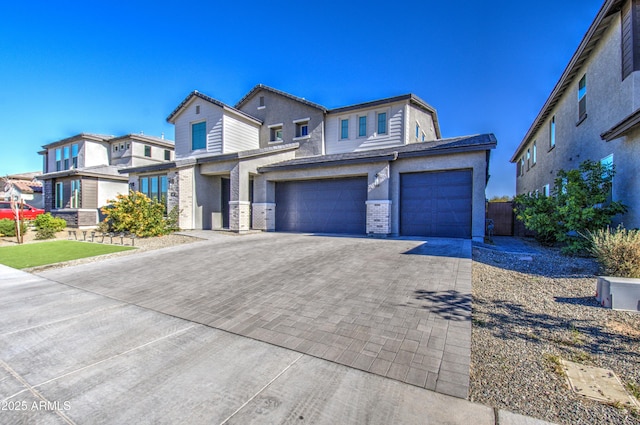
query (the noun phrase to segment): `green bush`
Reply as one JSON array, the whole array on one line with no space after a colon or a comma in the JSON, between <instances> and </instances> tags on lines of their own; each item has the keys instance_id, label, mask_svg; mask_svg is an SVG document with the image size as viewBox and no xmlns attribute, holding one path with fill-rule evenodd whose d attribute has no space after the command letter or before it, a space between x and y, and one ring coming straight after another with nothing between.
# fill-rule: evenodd
<instances>
[{"instance_id":1,"label":"green bush","mask_svg":"<svg viewBox=\"0 0 640 425\"><path fill-rule=\"evenodd\" d=\"M108 201L108 205L101 209L102 213L105 214L104 222L109 231L118 232L127 232L132 233L139 237L156 236L167 234L176 229L170 220L164 217L165 209L164 203L159 202L151 199L141 192L136 192L132 191L127 195L118 195L116 199Z\"/></svg>"},{"instance_id":2,"label":"green bush","mask_svg":"<svg viewBox=\"0 0 640 425\"><path fill-rule=\"evenodd\" d=\"M535 232L539 241L546 244L552 244L557 241L564 245L563 252L570 254L585 254L589 248L589 241L579 235L602 229L610 224L613 217L627 211L626 206L619 202L614 202L610 199L613 177L615 173L614 167L587 160L580 164L578 168L570 171L559 170L553 186L552 196L520 195L515 198L517 218L523 222L526 228Z\"/></svg>"},{"instance_id":3,"label":"green bush","mask_svg":"<svg viewBox=\"0 0 640 425\"><path fill-rule=\"evenodd\" d=\"M619 277L640 278L640 230L628 230L619 225L614 231L608 228L585 233L586 238L590 244L589 250L597 259L601 266L602 270L606 275Z\"/></svg>"},{"instance_id":4,"label":"green bush","mask_svg":"<svg viewBox=\"0 0 640 425\"><path fill-rule=\"evenodd\" d=\"M15 221L10 219L0 219L0 235L12 237L17 235L16 234ZM28 231L27 225L25 221L21 221L21 234L23 235Z\"/></svg>"},{"instance_id":5,"label":"green bush","mask_svg":"<svg viewBox=\"0 0 640 425\"><path fill-rule=\"evenodd\" d=\"M49 239L54 238L56 233L65 229L67 225L65 219L53 217L50 213L46 213L38 216L36 218L33 222L36 228L36 239L42 240L43 239Z\"/></svg>"}]
</instances>

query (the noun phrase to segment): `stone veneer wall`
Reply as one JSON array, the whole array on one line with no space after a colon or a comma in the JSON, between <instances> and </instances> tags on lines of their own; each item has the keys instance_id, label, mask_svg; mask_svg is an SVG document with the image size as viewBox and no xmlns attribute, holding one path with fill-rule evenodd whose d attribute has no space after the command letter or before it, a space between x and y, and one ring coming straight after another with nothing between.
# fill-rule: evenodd
<instances>
[{"instance_id":1,"label":"stone veneer wall","mask_svg":"<svg viewBox=\"0 0 640 425\"><path fill-rule=\"evenodd\" d=\"M241 232L250 230L251 203L247 201L230 201L229 204L229 222L230 230L235 231Z\"/></svg>"},{"instance_id":2,"label":"stone veneer wall","mask_svg":"<svg viewBox=\"0 0 640 425\"><path fill-rule=\"evenodd\" d=\"M387 235L391 233L391 200L372 200L370 201L366 201L366 233L372 235Z\"/></svg>"},{"instance_id":3,"label":"stone veneer wall","mask_svg":"<svg viewBox=\"0 0 640 425\"><path fill-rule=\"evenodd\" d=\"M276 203L254 203L252 206L253 211L252 218L253 219L252 228L258 230L271 231L275 231L275 211Z\"/></svg>"},{"instance_id":4,"label":"stone veneer wall","mask_svg":"<svg viewBox=\"0 0 640 425\"><path fill-rule=\"evenodd\" d=\"M182 229L193 229L194 225L193 220L193 208L194 192L193 188L194 176L194 166L183 168L178 170L174 185L177 185L177 190L173 190L177 193L178 200L177 204L180 211L179 216L179 227Z\"/></svg>"}]
</instances>

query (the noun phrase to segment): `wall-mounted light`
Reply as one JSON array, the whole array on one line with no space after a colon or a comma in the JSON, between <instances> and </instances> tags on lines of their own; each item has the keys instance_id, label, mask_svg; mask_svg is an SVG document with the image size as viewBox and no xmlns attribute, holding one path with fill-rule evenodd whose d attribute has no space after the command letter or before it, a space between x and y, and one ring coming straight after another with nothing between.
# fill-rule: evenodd
<instances>
[{"instance_id":1,"label":"wall-mounted light","mask_svg":"<svg viewBox=\"0 0 640 425\"><path fill-rule=\"evenodd\" d=\"M379 173L377 173L375 174L374 185L375 187L379 187L380 184Z\"/></svg>"}]
</instances>

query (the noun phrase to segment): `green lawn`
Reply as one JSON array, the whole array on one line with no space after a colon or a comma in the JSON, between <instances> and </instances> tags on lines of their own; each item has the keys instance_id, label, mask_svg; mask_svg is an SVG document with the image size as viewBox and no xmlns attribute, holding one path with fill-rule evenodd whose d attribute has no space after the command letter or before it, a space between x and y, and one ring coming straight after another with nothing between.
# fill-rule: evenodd
<instances>
[{"instance_id":1,"label":"green lawn","mask_svg":"<svg viewBox=\"0 0 640 425\"><path fill-rule=\"evenodd\" d=\"M4 247L0 247L0 263L18 269L27 268L100 255L128 250L136 248L123 246L61 240L57 241L33 243Z\"/></svg>"}]
</instances>

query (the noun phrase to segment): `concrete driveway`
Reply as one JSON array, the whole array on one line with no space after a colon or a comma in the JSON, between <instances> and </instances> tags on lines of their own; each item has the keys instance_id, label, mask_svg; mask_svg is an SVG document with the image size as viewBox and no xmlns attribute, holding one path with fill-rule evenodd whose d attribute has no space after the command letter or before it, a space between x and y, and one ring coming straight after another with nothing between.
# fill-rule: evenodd
<instances>
[{"instance_id":1,"label":"concrete driveway","mask_svg":"<svg viewBox=\"0 0 640 425\"><path fill-rule=\"evenodd\" d=\"M463 398L468 395L471 327L471 241L455 239L394 240L273 233L264 233L240 236L213 232L199 232L206 240L199 243L91 264L42 272L41 276L142 307L241 335L420 387Z\"/></svg>"}]
</instances>

